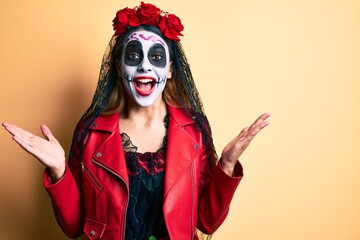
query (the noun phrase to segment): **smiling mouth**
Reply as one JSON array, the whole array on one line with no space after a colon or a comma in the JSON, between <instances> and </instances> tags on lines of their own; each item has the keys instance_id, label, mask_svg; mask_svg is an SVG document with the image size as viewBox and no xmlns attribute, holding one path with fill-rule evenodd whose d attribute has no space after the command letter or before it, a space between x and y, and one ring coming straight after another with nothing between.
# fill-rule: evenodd
<instances>
[{"instance_id":1,"label":"smiling mouth","mask_svg":"<svg viewBox=\"0 0 360 240\"><path fill-rule=\"evenodd\" d=\"M134 86L137 93L143 96L147 96L151 94L154 90L155 89L156 79L155 79L151 77L138 77L134 79Z\"/></svg>"}]
</instances>

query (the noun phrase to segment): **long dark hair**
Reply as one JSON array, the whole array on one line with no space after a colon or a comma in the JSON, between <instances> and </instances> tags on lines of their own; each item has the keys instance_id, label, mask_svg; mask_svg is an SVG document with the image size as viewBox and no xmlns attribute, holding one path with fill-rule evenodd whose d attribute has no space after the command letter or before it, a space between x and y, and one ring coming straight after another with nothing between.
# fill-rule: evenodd
<instances>
[{"instance_id":1,"label":"long dark hair","mask_svg":"<svg viewBox=\"0 0 360 240\"><path fill-rule=\"evenodd\" d=\"M210 168L213 169L217 160L217 157L212 138L210 125L204 111L203 105L196 86L187 60L184 51L180 42L168 39L163 36L161 31L156 26L142 25L131 29L121 35L112 38L104 55L101 67L98 84L91 104L80 120L75 130L69 160L75 151L82 150L89 128L96 118L102 115L109 115L126 110L127 104L126 92L124 91L123 82L119 77L117 71L116 62L120 57L124 47L125 42L129 35L138 30L145 30L150 31L162 37L168 45L170 53L170 59L172 63L172 77L167 81L165 89L162 96L166 104L184 108L189 117L193 118L202 134L203 141L206 151Z\"/></svg>"}]
</instances>

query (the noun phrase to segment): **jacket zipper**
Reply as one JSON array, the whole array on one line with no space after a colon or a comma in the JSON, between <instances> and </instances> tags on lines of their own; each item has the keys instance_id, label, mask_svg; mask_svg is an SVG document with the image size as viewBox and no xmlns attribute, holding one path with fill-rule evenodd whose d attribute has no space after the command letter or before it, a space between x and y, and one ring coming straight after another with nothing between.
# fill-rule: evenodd
<instances>
[{"instance_id":1,"label":"jacket zipper","mask_svg":"<svg viewBox=\"0 0 360 240\"><path fill-rule=\"evenodd\" d=\"M91 179L96 186L99 190L102 190L102 186L101 185L91 172L85 165L85 164L81 162L81 164L83 172L87 173L87 174Z\"/></svg>"},{"instance_id":2,"label":"jacket zipper","mask_svg":"<svg viewBox=\"0 0 360 240\"><path fill-rule=\"evenodd\" d=\"M125 184L126 186L128 194L127 195L127 199L125 209L123 216L124 221L123 228L123 234L121 239L124 239L124 237L126 226L126 215L128 207L129 197L129 189L127 185ZM93 161L94 163L108 171L118 177L125 183L125 180L125 179L118 174L113 171L102 164L98 162L94 159L92 159L92 163Z\"/></svg>"}]
</instances>

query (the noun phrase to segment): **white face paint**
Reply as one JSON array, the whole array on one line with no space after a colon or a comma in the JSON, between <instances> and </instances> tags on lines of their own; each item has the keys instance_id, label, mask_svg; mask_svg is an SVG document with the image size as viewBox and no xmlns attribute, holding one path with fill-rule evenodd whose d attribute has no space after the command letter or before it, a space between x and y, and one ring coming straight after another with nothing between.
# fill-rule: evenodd
<instances>
[{"instance_id":1,"label":"white face paint","mask_svg":"<svg viewBox=\"0 0 360 240\"><path fill-rule=\"evenodd\" d=\"M154 33L144 30L140 30L131 34L127 40L126 40L123 52L121 56L121 68L122 76L125 88L130 97L139 105L145 107L152 105L162 93L165 87L167 79L171 77L170 66L170 59L169 50L167 45L163 38Z\"/></svg>"}]
</instances>

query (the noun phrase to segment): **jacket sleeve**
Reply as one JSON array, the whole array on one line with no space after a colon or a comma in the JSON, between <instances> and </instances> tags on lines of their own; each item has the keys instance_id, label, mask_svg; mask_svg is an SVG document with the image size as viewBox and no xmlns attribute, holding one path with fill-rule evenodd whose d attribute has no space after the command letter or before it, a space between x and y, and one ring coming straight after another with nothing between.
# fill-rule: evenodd
<instances>
[{"instance_id":1,"label":"jacket sleeve","mask_svg":"<svg viewBox=\"0 0 360 240\"><path fill-rule=\"evenodd\" d=\"M44 186L51 199L54 213L58 223L65 234L71 238L76 238L82 234L83 225L84 219L82 205L82 169L79 151L75 151L72 157L66 164L66 169L63 177L58 181L52 184L52 182L47 169L45 169L43 176Z\"/></svg>"},{"instance_id":2,"label":"jacket sleeve","mask_svg":"<svg viewBox=\"0 0 360 240\"><path fill-rule=\"evenodd\" d=\"M211 175L210 167L209 169L207 162L203 160L203 164L199 188L200 199L199 200L198 213L197 228L204 233L211 234L215 232L225 219L229 211L229 206L238 185L243 176L243 170L239 160L237 163L234 170L234 176L228 176L222 169L219 161L215 167L214 171Z\"/></svg>"}]
</instances>

